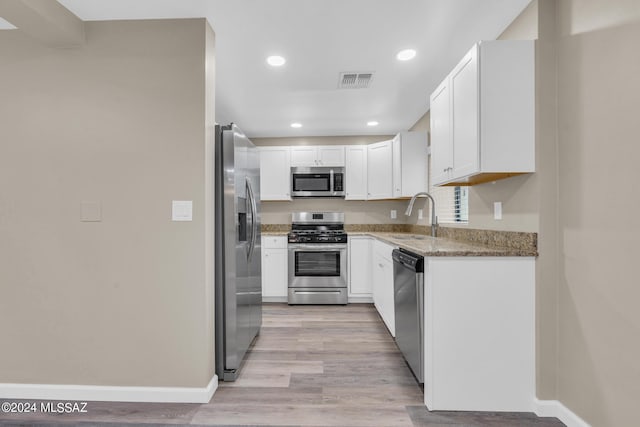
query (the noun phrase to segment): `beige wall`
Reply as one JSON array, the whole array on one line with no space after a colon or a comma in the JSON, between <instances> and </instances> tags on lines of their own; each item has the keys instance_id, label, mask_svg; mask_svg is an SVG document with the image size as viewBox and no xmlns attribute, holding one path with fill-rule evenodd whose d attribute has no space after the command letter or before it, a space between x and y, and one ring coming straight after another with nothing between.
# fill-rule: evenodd
<instances>
[{"instance_id":1,"label":"beige wall","mask_svg":"<svg viewBox=\"0 0 640 427\"><path fill-rule=\"evenodd\" d=\"M371 224L406 223L406 218L403 213L407 205L407 201L347 201L340 199L297 199L286 202L262 202L261 220L263 224L287 224L291 222L291 213L302 211L332 211L345 212L345 223L350 224ZM306 137L294 138L251 138L256 146L284 146L307 145L347 145L368 144L390 139L394 136L374 136L369 135L365 136ZM397 210L397 219L393 220L389 217L392 209Z\"/></svg>"},{"instance_id":2,"label":"beige wall","mask_svg":"<svg viewBox=\"0 0 640 427\"><path fill-rule=\"evenodd\" d=\"M87 43L78 49L55 50L41 46L17 30L0 32L0 133L0 324L5 326L0 354L0 383L81 384L131 386L205 386L213 375L212 272L205 269L210 257L211 228L205 219L210 212L205 154L210 153L211 139L205 137L206 116L212 117L213 80L204 76L211 68L213 35L204 19L195 20L92 22L85 24ZM194 222L170 222L172 200L194 200ZM100 201L102 208L102 222L80 222L80 204L84 201Z\"/></svg>"},{"instance_id":3,"label":"beige wall","mask_svg":"<svg viewBox=\"0 0 640 427\"><path fill-rule=\"evenodd\" d=\"M637 1L624 0L594 1L563 0L558 3L558 112L560 219L560 231L557 236L560 245L558 398L566 405L594 426L640 426L638 406L640 399L640 310L640 287L636 268L640 230L634 216L640 209L635 183L640 149L638 142L638 101L640 94L640 57L638 53L640 37L640 8Z\"/></svg>"},{"instance_id":4,"label":"beige wall","mask_svg":"<svg viewBox=\"0 0 640 427\"><path fill-rule=\"evenodd\" d=\"M636 307L640 294L633 265L640 228L633 221L633 213L640 209L638 198L633 197L634 167L640 153L637 141L637 100L640 93L640 57L637 53L637 43L640 38L640 9L635 1L535 0L502 35L505 39L537 37L536 48L537 121L536 130L536 174L472 187L470 194L470 227L538 231L540 256L537 262L537 396L543 399L557 399L593 426L621 426L640 425L640 415L636 408L640 392L640 370L636 361L640 359L640 312ZM492 201L504 201L504 221L491 220Z\"/></svg>"}]
</instances>

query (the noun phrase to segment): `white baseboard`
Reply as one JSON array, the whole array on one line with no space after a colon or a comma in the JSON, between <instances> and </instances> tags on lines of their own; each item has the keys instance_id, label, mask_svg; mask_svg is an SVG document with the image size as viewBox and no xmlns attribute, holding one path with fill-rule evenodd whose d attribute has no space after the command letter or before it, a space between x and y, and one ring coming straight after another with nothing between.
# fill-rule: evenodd
<instances>
[{"instance_id":1,"label":"white baseboard","mask_svg":"<svg viewBox=\"0 0 640 427\"><path fill-rule=\"evenodd\" d=\"M37 384L0 384L0 398L11 399L18 399L95 401L140 402L189 403L208 403L218 387L218 378L215 374L206 387L145 387L111 386L67 385Z\"/></svg>"},{"instance_id":2,"label":"white baseboard","mask_svg":"<svg viewBox=\"0 0 640 427\"><path fill-rule=\"evenodd\" d=\"M348 302L349 304L354 303L369 303L369 304L373 303L373 299L372 297L364 296L349 296L348 298Z\"/></svg>"},{"instance_id":3,"label":"white baseboard","mask_svg":"<svg viewBox=\"0 0 640 427\"><path fill-rule=\"evenodd\" d=\"M275 297L263 296L262 298L262 302L267 303L286 303L288 302L288 298L287 296L281 297Z\"/></svg>"},{"instance_id":4,"label":"white baseboard","mask_svg":"<svg viewBox=\"0 0 640 427\"><path fill-rule=\"evenodd\" d=\"M535 413L540 417L555 417L557 418L569 427L591 427L589 424L565 406L560 401L554 400L543 400L535 399L534 406L535 404Z\"/></svg>"}]
</instances>

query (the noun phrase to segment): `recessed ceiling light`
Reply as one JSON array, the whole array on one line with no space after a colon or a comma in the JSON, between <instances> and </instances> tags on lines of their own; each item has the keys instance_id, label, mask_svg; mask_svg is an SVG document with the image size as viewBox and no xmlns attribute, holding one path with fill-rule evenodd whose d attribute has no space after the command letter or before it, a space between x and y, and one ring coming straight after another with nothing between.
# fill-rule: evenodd
<instances>
[{"instance_id":1,"label":"recessed ceiling light","mask_svg":"<svg viewBox=\"0 0 640 427\"><path fill-rule=\"evenodd\" d=\"M376 126L380 123L376 121L369 121L368 123L367 121L367 126Z\"/></svg>"},{"instance_id":2,"label":"recessed ceiling light","mask_svg":"<svg viewBox=\"0 0 640 427\"><path fill-rule=\"evenodd\" d=\"M277 67L284 65L286 62L285 58L281 56L275 55L273 56L268 56L266 60L268 64L272 66Z\"/></svg>"},{"instance_id":3,"label":"recessed ceiling light","mask_svg":"<svg viewBox=\"0 0 640 427\"><path fill-rule=\"evenodd\" d=\"M413 59L416 55L416 51L413 49L406 49L397 53L396 58L401 61L405 61Z\"/></svg>"},{"instance_id":4,"label":"recessed ceiling light","mask_svg":"<svg viewBox=\"0 0 640 427\"><path fill-rule=\"evenodd\" d=\"M301 128L302 126L302 124L300 123L294 122L296 123L291 123L290 127L291 126L293 128Z\"/></svg>"}]
</instances>

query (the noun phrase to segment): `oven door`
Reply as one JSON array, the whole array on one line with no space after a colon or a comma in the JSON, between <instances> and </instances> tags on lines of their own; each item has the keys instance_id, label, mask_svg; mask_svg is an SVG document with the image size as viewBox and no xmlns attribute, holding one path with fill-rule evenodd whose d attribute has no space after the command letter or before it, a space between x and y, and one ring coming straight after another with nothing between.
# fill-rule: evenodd
<instances>
[{"instance_id":1,"label":"oven door","mask_svg":"<svg viewBox=\"0 0 640 427\"><path fill-rule=\"evenodd\" d=\"M347 244L290 244L288 248L289 262L288 286L291 288L304 288L347 287Z\"/></svg>"}]
</instances>

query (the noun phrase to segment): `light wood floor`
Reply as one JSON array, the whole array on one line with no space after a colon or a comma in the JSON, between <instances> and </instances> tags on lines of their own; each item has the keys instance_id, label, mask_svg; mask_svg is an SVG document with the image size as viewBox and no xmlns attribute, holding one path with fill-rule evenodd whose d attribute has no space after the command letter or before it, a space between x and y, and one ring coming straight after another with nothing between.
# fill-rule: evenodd
<instances>
[{"instance_id":1,"label":"light wood floor","mask_svg":"<svg viewBox=\"0 0 640 427\"><path fill-rule=\"evenodd\" d=\"M331 426L448 427L563 426L555 418L538 418L530 413L428 412L423 403L423 394L373 306L366 304L355 304L347 306L288 306L284 304L265 304L263 314L263 329L249 352L238 380L232 383L222 383L209 404L154 404L89 402L87 415L14 415L0 414L0 425L84 425L88 426L173 424L178 425L236 426Z\"/></svg>"}]
</instances>

